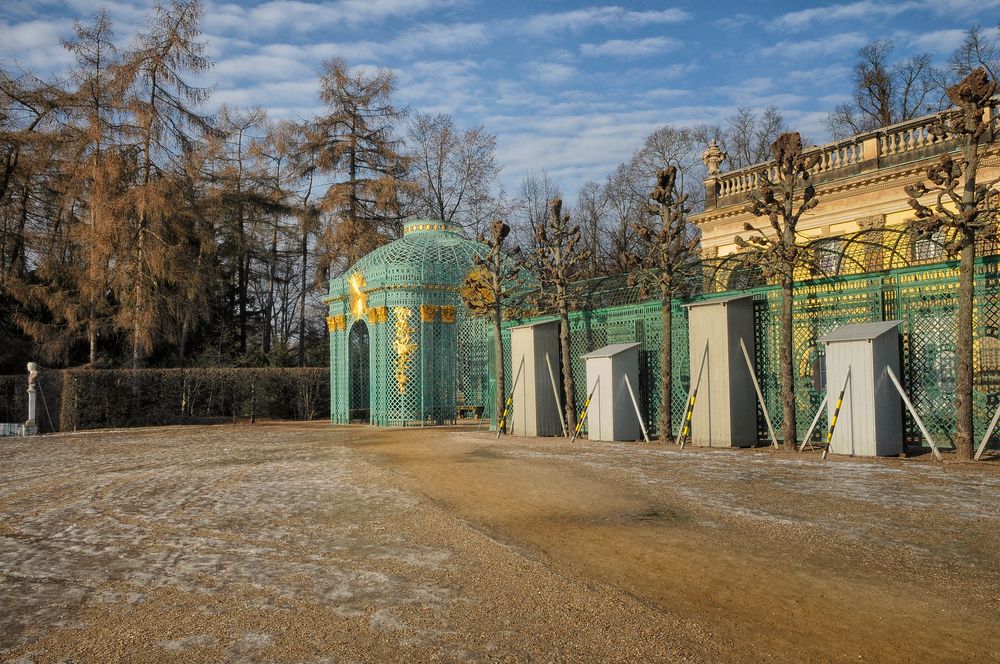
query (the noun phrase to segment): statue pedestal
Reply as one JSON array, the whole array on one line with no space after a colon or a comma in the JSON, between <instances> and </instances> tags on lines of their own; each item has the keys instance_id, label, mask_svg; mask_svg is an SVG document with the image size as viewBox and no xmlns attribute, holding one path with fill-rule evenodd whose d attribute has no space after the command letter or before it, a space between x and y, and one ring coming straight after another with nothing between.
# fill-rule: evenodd
<instances>
[{"instance_id":1,"label":"statue pedestal","mask_svg":"<svg viewBox=\"0 0 1000 664\"><path fill-rule=\"evenodd\" d=\"M37 390L34 383L34 375L30 378L29 386L27 391L28 395L28 419L24 425L23 435L34 435L38 434L38 427L36 417L36 394Z\"/></svg>"}]
</instances>

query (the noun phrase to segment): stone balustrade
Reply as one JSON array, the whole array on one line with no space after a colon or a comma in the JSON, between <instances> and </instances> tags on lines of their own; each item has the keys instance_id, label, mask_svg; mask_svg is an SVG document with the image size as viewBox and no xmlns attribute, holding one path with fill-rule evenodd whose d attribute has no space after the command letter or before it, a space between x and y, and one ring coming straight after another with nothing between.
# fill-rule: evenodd
<instances>
[{"instance_id":1,"label":"stone balustrade","mask_svg":"<svg viewBox=\"0 0 1000 664\"><path fill-rule=\"evenodd\" d=\"M933 135L929 129L938 120L939 114L922 117L806 150L806 154L819 152L819 158L809 171L820 182L851 176L873 169L927 158L955 148L954 139ZM759 187L766 173L773 181L777 175L775 167L766 163L760 163L746 168L710 176L706 183L706 203L710 207L744 202L747 194ZM1000 109L994 108L990 118L995 134L1000 122Z\"/></svg>"}]
</instances>

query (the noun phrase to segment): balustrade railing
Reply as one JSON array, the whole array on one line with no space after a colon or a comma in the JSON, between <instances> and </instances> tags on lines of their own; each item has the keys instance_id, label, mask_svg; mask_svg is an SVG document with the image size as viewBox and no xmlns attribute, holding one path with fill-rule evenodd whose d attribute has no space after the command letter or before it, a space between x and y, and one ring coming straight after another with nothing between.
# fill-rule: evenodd
<instances>
[{"instance_id":1,"label":"balustrade railing","mask_svg":"<svg viewBox=\"0 0 1000 664\"><path fill-rule=\"evenodd\" d=\"M938 121L940 113L918 118L836 142L806 150L806 154L819 153L817 161L810 169L811 175L826 175L844 171L846 176L856 172L856 167L867 161L874 167L878 167L880 160L930 148L950 149L951 138L932 134L930 129ZM763 163L722 174L719 178L718 199L751 192L759 187L766 173L773 180L777 175L775 166ZM993 109L991 119L994 129L1000 125L1000 109Z\"/></svg>"}]
</instances>

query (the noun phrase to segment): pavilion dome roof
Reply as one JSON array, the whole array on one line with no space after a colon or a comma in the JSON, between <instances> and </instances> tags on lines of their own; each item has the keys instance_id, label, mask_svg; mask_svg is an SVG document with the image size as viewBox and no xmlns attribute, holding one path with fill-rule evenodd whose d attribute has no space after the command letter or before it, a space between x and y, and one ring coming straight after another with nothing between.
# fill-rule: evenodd
<instances>
[{"instance_id":1,"label":"pavilion dome roof","mask_svg":"<svg viewBox=\"0 0 1000 664\"><path fill-rule=\"evenodd\" d=\"M462 237L457 226L444 221L420 219L404 223L402 237L374 250L357 261L339 280L346 280L358 273L362 275L366 290L375 287L415 288L434 287L459 287L473 266L475 255L485 255L487 247L480 243ZM335 288L335 280L331 285L331 293Z\"/></svg>"}]
</instances>

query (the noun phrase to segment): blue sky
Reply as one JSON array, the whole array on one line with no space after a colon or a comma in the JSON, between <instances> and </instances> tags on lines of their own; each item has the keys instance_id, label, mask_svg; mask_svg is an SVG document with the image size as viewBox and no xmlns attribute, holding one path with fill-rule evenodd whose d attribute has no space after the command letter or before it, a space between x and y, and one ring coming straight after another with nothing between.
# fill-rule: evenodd
<instances>
[{"instance_id":1,"label":"blue sky","mask_svg":"<svg viewBox=\"0 0 1000 664\"><path fill-rule=\"evenodd\" d=\"M391 68L397 74L398 102L422 113L450 112L461 126L482 125L497 135L503 185L512 193L525 174L543 169L570 195L587 179L600 179L631 154L651 131L665 124L721 123L740 106L778 106L792 127L821 143L828 138L822 122L829 110L849 97L851 69L857 49L873 39L893 39L900 57L925 50L942 63L972 24L995 28L1000 17L1000 0L922 0L864 1L839 4L770 1L675 3L642 1L613 4L559 0L528 2L481 0L265 0L254 2L207 2L203 31L216 67L205 78L215 89L210 105L263 106L274 117L308 118L320 110L316 80L322 60L339 55L355 66ZM0 58L39 73L64 70L70 59L58 40L69 35L75 17L88 22L98 7L107 7L122 39L139 28L152 3L146 0L0 0Z\"/></svg>"}]
</instances>

